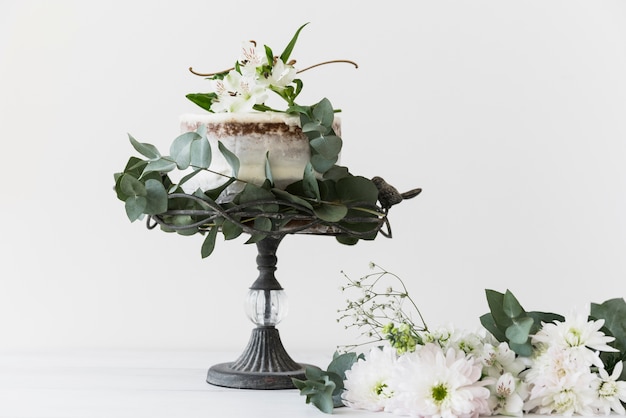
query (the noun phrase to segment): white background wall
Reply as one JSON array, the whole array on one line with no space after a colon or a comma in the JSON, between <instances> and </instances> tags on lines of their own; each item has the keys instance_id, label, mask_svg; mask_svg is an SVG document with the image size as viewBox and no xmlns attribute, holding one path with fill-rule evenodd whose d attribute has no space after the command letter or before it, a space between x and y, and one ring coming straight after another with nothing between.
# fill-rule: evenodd
<instances>
[{"instance_id":1,"label":"white background wall","mask_svg":"<svg viewBox=\"0 0 626 418\"><path fill-rule=\"evenodd\" d=\"M303 74L305 104L327 97L343 111L344 162L356 175L381 175L402 190L422 186L423 194L392 209L390 216L395 236L346 247L324 237L288 237L280 248L278 277L288 293L292 309L279 328L288 350L334 350L335 345L354 342L334 320L343 304L341 269L355 278L367 272L371 260L402 276L430 325L452 322L462 328L478 327L478 317L487 311L484 289L513 290L526 308L564 313L570 308L626 295L626 3L615 1L440 1L400 2L318 0L314 2L272 1L69 1L3 0L0 6L0 135L2 147L2 181L0 199L0 349L89 348L242 349L252 326L243 313L242 299L257 273L254 246L219 240L215 254L204 261L200 256L201 237L183 237L147 230L142 223L130 223L112 190L114 172L121 170L132 151L126 133L165 149L178 132L178 115L197 109L183 97L186 93L210 90L207 82L186 72L189 66L206 72L229 67L238 56L240 41L252 39L281 51L299 25L309 22L293 55L302 66L340 57L360 63L357 71L345 65L326 66Z\"/></svg>"}]
</instances>

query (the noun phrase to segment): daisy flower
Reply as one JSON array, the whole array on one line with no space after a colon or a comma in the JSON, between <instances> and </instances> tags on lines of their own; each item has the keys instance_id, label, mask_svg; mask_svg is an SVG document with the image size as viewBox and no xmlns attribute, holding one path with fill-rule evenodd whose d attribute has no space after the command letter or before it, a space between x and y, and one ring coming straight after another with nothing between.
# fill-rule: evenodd
<instances>
[{"instance_id":1,"label":"daisy flower","mask_svg":"<svg viewBox=\"0 0 626 418\"><path fill-rule=\"evenodd\" d=\"M626 411L621 402L626 402L626 382L617 380L621 374L623 369L623 361L616 364L612 374L609 376L608 372L603 368L599 368L599 378L596 382L595 388L598 396L596 407L599 413L606 415L610 414L611 410L621 415L626 414Z\"/></svg>"},{"instance_id":2,"label":"daisy flower","mask_svg":"<svg viewBox=\"0 0 626 418\"><path fill-rule=\"evenodd\" d=\"M480 381L481 375L481 365L472 359L467 357L463 351L450 348L445 352L438 344L428 343L414 352L402 355L396 363L390 387L394 394L385 407L385 411L403 415L438 418L467 417L477 417L481 414L490 414L487 402L490 392L484 385L490 383L486 381Z\"/></svg>"},{"instance_id":3,"label":"daisy flower","mask_svg":"<svg viewBox=\"0 0 626 418\"><path fill-rule=\"evenodd\" d=\"M605 335L600 329L604 326L604 319L589 321L589 305L586 305L585 311L574 311L565 317L563 322L556 321L552 323L543 324L542 329L532 337L532 343L535 344L541 343L562 348L563 349L575 351L582 356L591 364L601 367L602 365L597 363L599 359L594 350L599 351L615 352L619 351L607 344L614 341L614 337Z\"/></svg>"},{"instance_id":4,"label":"daisy flower","mask_svg":"<svg viewBox=\"0 0 626 418\"><path fill-rule=\"evenodd\" d=\"M383 348L374 348L369 351L364 360L360 359L353 365L351 369L346 371L346 378L344 382L344 391L342 394L342 400L345 405L357 409L363 409L371 411L382 411L393 394L389 386L389 383L396 360L396 351L389 346L383 346Z\"/></svg>"}]
</instances>

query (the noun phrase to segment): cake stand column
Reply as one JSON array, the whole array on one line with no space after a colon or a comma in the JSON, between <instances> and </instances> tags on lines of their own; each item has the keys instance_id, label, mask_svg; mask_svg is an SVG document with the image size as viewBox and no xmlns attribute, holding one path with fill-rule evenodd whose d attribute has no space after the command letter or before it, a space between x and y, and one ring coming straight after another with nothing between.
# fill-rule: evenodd
<instances>
[{"instance_id":1,"label":"cake stand column","mask_svg":"<svg viewBox=\"0 0 626 418\"><path fill-rule=\"evenodd\" d=\"M304 379L304 370L306 365L295 362L286 351L281 341L279 333L275 326L281 320L286 308L284 292L274 274L276 270L277 259L276 255L277 249L284 236L284 234L276 237L268 236L256 244L258 254L256 259L259 276L250 288L246 305L246 310L249 317L257 326L252 332L249 342L240 357L233 362L214 365L209 370L207 376L207 382L214 385L234 388L249 389L294 389L292 378Z\"/></svg>"}]
</instances>

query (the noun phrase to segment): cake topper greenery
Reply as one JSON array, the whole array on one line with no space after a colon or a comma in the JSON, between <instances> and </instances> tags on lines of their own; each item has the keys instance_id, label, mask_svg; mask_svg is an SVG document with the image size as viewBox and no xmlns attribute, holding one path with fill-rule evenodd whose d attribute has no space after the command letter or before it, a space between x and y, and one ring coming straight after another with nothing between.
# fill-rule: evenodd
<instances>
[{"instance_id":1,"label":"cake topper greenery","mask_svg":"<svg viewBox=\"0 0 626 418\"><path fill-rule=\"evenodd\" d=\"M145 218L149 229L158 226L164 231L187 235L202 234L206 236L200 252L203 258L212 254L219 231L227 241L236 238L245 232L251 235L246 243L254 243L268 237L325 227L340 243L352 245L362 239L373 240L379 233L392 236L387 214L390 207L405 199L415 197L422 189L400 193L378 176L372 179L352 174L347 168L337 164L343 141L332 128L336 111L327 97L312 105L300 105L296 101L304 86L297 74L317 66L332 63L357 64L348 60L327 61L298 71L290 58L304 24L298 30L278 57L268 45L260 54L254 41L245 42L241 56L232 68L215 73L201 74L190 68L191 73L206 77L213 85L213 92L187 94L187 98L208 112L215 113L277 112L298 116L303 133L309 138L310 159L300 179L283 189L274 188L271 166L266 158L265 181L261 186L237 178L240 164L238 157L220 142L217 150L211 149L205 127L201 126L194 132L186 132L175 138L166 155L149 143L141 142L129 135L130 142L141 157L131 156L123 171L114 174L117 198L124 202L126 213L131 222ZM212 154L220 152L233 170L222 185L214 189L184 193L182 185L202 171L223 175L212 170ZM229 201L220 201L219 196L234 182L243 182L246 186ZM266 104L270 96L282 98L286 104L284 109L272 108ZM171 174L176 171L188 173L176 182Z\"/></svg>"}]
</instances>

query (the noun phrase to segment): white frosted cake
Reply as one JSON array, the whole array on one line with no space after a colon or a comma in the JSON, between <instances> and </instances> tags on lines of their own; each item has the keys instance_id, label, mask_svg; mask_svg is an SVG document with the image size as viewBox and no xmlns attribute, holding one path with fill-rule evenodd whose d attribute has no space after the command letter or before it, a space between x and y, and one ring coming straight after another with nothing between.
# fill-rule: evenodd
<instances>
[{"instance_id":1,"label":"white frosted cake","mask_svg":"<svg viewBox=\"0 0 626 418\"><path fill-rule=\"evenodd\" d=\"M206 172L201 172L182 186L186 193L193 193L196 189L207 190L213 189L226 182L232 173L230 165L218 150L218 141L238 157L240 164L239 172L237 178L260 186L266 179L265 165L267 156L275 188L284 189L287 185L302 179L305 168L310 158L310 147L308 138L301 130L299 117L277 112L253 112L249 113L223 113L185 114L180 117L181 132L195 131L200 125L206 125L207 135L213 151L210 170L223 175ZM339 118L335 118L333 128L337 135L341 135ZM229 194L241 190L242 184L229 186Z\"/></svg>"}]
</instances>

